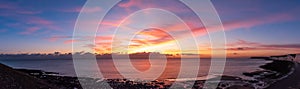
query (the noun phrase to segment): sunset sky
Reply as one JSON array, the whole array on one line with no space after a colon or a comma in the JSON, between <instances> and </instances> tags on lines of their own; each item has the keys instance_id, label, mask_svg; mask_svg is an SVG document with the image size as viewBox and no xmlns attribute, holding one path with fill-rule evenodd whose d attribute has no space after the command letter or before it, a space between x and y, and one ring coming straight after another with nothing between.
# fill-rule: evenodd
<instances>
[{"instance_id":1,"label":"sunset sky","mask_svg":"<svg viewBox=\"0 0 300 89\"><path fill-rule=\"evenodd\" d=\"M113 42L119 45L117 49L121 53L123 48L129 47L128 53L141 52L145 52L178 53L193 53L200 52L200 54L210 54L210 45L209 38L202 23L198 18L189 8L179 1L173 0L125 0L114 6L101 23L90 21L85 24L99 24L101 28L98 30L95 44L86 44L81 48L86 49L93 49L98 53L110 53L113 36L114 38ZM260 56L275 55L291 53L300 53L300 10L300 0L212 0L212 2L218 12L224 27L227 43L227 51L229 57L237 57ZM91 37L76 38L72 41L72 36L76 19L79 14L82 7L86 1L84 0L1 0L0 3L0 53L51 53L57 51L65 53L71 52L72 42L83 42ZM148 8L159 8L169 11L173 13L184 21L186 25L175 20L171 17L167 17L162 14L160 18L155 17L158 14L152 14L150 10L145 10L135 15L137 17L127 17L137 11ZM180 47L176 46L176 41L186 41L186 47L191 46L189 42L193 40L192 36L186 32L187 25L195 35L195 40L197 41L199 49L184 49L180 51ZM90 8L84 13L94 13L103 11L102 6ZM124 33L142 29L142 32L137 32L133 38L128 38L128 34ZM170 36L169 32L179 36L176 39ZM144 28L150 26L158 26L162 28ZM116 28L119 28L120 33L114 34ZM165 33L162 29L169 31Z\"/></svg>"}]
</instances>

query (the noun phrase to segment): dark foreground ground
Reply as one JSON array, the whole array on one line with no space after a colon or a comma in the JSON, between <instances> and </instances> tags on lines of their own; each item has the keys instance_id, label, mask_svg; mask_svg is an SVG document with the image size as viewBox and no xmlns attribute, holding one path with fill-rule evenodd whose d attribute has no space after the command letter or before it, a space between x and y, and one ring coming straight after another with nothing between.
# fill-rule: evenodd
<instances>
[{"instance_id":1,"label":"dark foreground ground","mask_svg":"<svg viewBox=\"0 0 300 89\"><path fill-rule=\"evenodd\" d=\"M42 81L42 80L29 75L19 71L17 71L7 66L0 64L0 89L47 89L51 88L52 89L58 89L52 85L51 85L46 82Z\"/></svg>"},{"instance_id":2,"label":"dark foreground ground","mask_svg":"<svg viewBox=\"0 0 300 89\"><path fill-rule=\"evenodd\" d=\"M0 63L0 89L83 89L78 80L85 83L81 83L86 87L84 88L93 89L102 88L108 83L112 88L117 89L163 89L170 88L174 81L163 80L147 81L134 81L126 79L105 79L85 78L81 78L65 76L59 76L58 73L41 71L41 70L14 69L13 69ZM299 65L289 61L272 61L274 62L259 66L265 70L250 72L245 72L244 75L251 77L253 77L253 80L244 80L238 77L230 76L220 76L222 81L218 84L217 89L260 89L264 88L275 89L299 89L300 80L298 75L300 74L300 67L297 66ZM172 88L186 88L199 89L203 88L205 81L203 80L196 80L195 83L192 81L185 81L181 82ZM215 79L208 80L213 83ZM209 86L206 88L210 88Z\"/></svg>"},{"instance_id":3,"label":"dark foreground ground","mask_svg":"<svg viewBox=\"0 0 300 89\"><path fill-rule=\"evenodd\" d=\"M293 73L287 77L281 80L276 82L269 87L268 89L300 89L300 67L298 63L295 64L295 69Z\"/></svg>"}]
</instances>

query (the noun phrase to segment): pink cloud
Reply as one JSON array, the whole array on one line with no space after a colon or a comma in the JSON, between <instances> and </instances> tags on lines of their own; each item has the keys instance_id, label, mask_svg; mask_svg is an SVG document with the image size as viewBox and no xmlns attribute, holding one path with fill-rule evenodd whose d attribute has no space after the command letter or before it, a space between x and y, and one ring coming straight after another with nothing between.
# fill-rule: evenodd
<instances>
[{"instance_id":1,"label":"pink cloud","mask_svg":"<svg viewBox=\"0 0 300 89\"><path fill-rule=\"evenodd\" d=\"M50 21L42 18L37 17L36 17L29 18L32 20L28 20L28 23L33 24L48 25L52 24L54 23Z\"/></svg>"},{"instance_id":2,"label":"pink cloud","mask_svg":"<svg viewBox=\"0 0 300 89\"><path fill-rule=\"evenodd\" d=\"M113 38L113 36L98 36L94 39L97 41L111 41Z\"/></svg>"},{"instance_id":3,"label":"pink cloud","mask_svg":"<svg viewBox=\"0 0 300 89\"><path fill-rule=\"evenodd\" d=\"M223 22L223 26L225 31L235 30L240 29L250 29L250 28L266 24L270 24L275 23L285 22L293 20L294 17L292 15L283 13L278 13L280 14L269 15L271 16L257 17L249 18L242 20L226 22ZM206 27L198 27L200 28L195 28L191 30L195 33L193 34L201 35L205 35L207 34L206 29ZM209 28L214 28L219 26L214 26L216 27L211 27Z\"/></svg>"},{"instance_id":4,"label":"pink cloud","mask_svg":"<svg viewBox=\"0 0 300 89\"><path fill-rule=\"evenodd\" d=\"M73 37L71 36L53 36L49 38L46 39L51 42L52 42L63 39L69 39Z\"/></svg>"},{"instance_id":5,"label":"pink cloud","mask_svg":"<svg viewBox=\"0 0 300 89\"><path fill-rule=\"evenodd\" d=\"M65 42L64 40L64 44L71 44L75 42L78 42L78 40L66 40Z\"/></svg>"},{"instance_id":6,"label":"pink cloud","mask_svg":"<svg viewBox=\"0 0 300 89\"><path fill-rule=\"evenodd\" d=\"M84 11L83 9L84 13L93 13L102 11L102 8L98 7L87 7Z\"/></svg>"},{"instance_id":7,"label":"pink cloud","mask_svg":"<svg viewBox=\"0 0 300 89\"><path fill-rule=\"evenodd\" d=\"M131 41L132 42L134 43L129 46L134 46L149 45L155 45L167 42L174 40L169 34L159 29L155 29L153 28L151 29L146 29L142 31L139 34L138 32L135 39L134 37ZM138 37L143 37L141 38L137 38Z\"/></svg>"},{"instance_id":8,"label":"pink cloud","mask_svg":"<svg viewBox=\"0 0 300 89\"><path fill-rule=\"evenodd\" d=\"M23 20L28 24L33 24L31 25L41 26L50 30L61 30L61 28L55 25L54 22L53 22L49 20L47 20L43 18L35 16L31 16Z\"/></svg>"},{"instance_id":9,"label":"pink cloud","mask_svg":"<svg viewBox=\"0 0 300 89\"><path fill-rule=\"evenodd\" d=\"M25 31L21 32L20 33L20 34L27 35L33 34L35 32L41 29L40 27L30 27L31 28L27 28Z\"/></svg>"},{"instance_id":10,"label":"pink cloud","mask_svg":"<svg viewBox=\"0 0 300 89\"><path fill-rule=\"evenodd\" d=\"M130 0L126 2L119 3L118 6L124 8L128 11L130 11L131 6L132 7L136 7L140 9L151 8L158 8L168 10L174 12L184 12L188 11L188 8L181 8L186 6L185 5L181 3L179 2L181 1L165 0L161 1L147 0ZM170 5L165 5L165 4L169 4Z\"/></svg>"},{"instance_id":11,"label":"pink cloud","mask_svg":"<svg viewBox=\"0 0 300 89\"><path fill-rule=\"evenodd\" d=\"M105 20L107 21L103 21L99 24L104 25L116 27L118 27L122 20L114 21L109 21Z\"/></svg>"},{"instance_id":12,"label":"pink cloud","mask_svg":"<svg viewBox=\"0 0 300 89\"><path fill-rule=\"evenodd\" d=\"M35 16L29 16L25 18L17 17L22 19L18 19L19 21L19 23L9 24L5 24L8 26L12 28L14 28L18 27L18 29L25 29L25 31L21 32L20 33L20 34L25 35L31 34L35 32L37 32L37 30L43 29L43 32L48 32L50 30L61 30L61 28L55 25L54 22Z\"/></svg>"},{"instance_id":13,"label":"pink cloud","mask_svg":"<svg viewBox=\"0 0 300 89\"><path fill-rule=\"evenodd\" d=\"M52 37L51 38L47 38L48 41L53 42L58 40L60 38Z\"/></svg>"},{"instance_id":14,"label":"pink cloud","mask_svg":"<svg viewBox=\"0 0 300 89\"><path fill-rule=\"evenodd\" d=\"M257 46L262 44L256 42L252 42L244 40L238 39L240 40L235 41L237 42L227 44L227 46L232 46L230 47L235 46Z\"/></svg>"},{"instance_id":15,"label":"pink cloud","mask_svg":"<svg viewBox=\"0 0 300 89\"><path fill-rule=\"evenodd\" d=\"M273 23L282 22L288 21L293 19L293 17L291 15L283 13L284 14L277 14L264 17L261 17L251 18L241 21L236 21L225 23L224 22L224 26L225 30L232 30L242 28L249 28L254 27L260 25Z\"/></svg>"},{"instance_id":16,"label":"pink cloud","mask_svg":"<svg viewBox=\"0 0 300 89\"><path fill-rule=\"evenodd\" d=\"M84 9L82 7L78 7L69 9L64 9L59 11L66 12L74 12L78 13L82 11L84 12L82 13L92 13L99 12L103 10L102 8L97 6L98 7L86 7L85 10L81 10Z\"/></svg>"},{"instance_id":17,"label":"pink cloud","mask_svg":"<svg viewBox=\"0 0 300 89\"><path fill-rule=\"evenodd\" d=\"M5 13L1 13L0 15L6 17L15 19L18 23L13 23L15 24L8 23L7 25L10 27L14 28L18 27L18 29L22 28L27 29L30 25L30 27L34 26L37 27L41 27L40 29L42 28L54 30L60 30L61 28L55 25L55 23L51 21L35 15L36 14L42 13L42 11L38 11L33 8L24 6L20 7L21 6L17 4L19 3L0 3L0 9L4 11L2 12L6 12ZM27 25L29 26L26 26Z\"/></svg>"},{"instance_id":18,"label":"pink cloud","mask_svg":"<svg viewBox=\"0 0 300 89\"><path fill-rule=\"evenodd\" d=\"M294 16L291 15L287 13L277 13L279 14L274 14L266 16L257 17L247 18L240 20L233 21L223 22L224 30L227 31L241 29L250 29L250 28L266 24L278 23L283 22L289 21L294 19ZM173 10L179 12L177 11L183 8L178 8L182 6L174 6L166 5L164 7L162 3L164 3L168 2L168 0L161 2L158 3L154 1L130 0L129 1L123 2L118 4L118 6L126 9L131 10L132 7L136 7L141 9L150 8L150 7L155 8L155 7L164 9L168 10L173 11ZM196 20L192 17L187 19L192 21L185 21L195 35L199 36L206 35L207 33L206 27L201 26L198 24L195 27L195 23L200 23L201 22L195 22L192 20ZM119 23L123 20L121 17L120 19L113 21L107 21L105 20L101 23L100 24L107 27L115 27L119 26ZM176 31L185 30L180 28L184 28L185 25L179 24L177 25L176 25L164 28L165 29L169 31ZM191 35L188 33L182 33L183 37L186 35ZM188 11L187 7L186 9L181 10L180 12L184 11ZM216 28L220 26L218 26L213 26L209 28ZM174 3L174 2L169 1L171 2L169 3ZM177 3L175 1L175 3L174 5Z\"/></svg>"},{"instance_id":19,"label":"pink cloud","mask_svg":"<svg viewBox=\"0 0 300 89\"><path fill-rule=\"evenodd\" d=\"M126 8L131 7L135 5L137 5L142 2L139 0L128 0L130 1L118 4L119 7L123 7Z\"/></svg>"},{"instance_id":20,"label":"pink cloud","mask_svg":"<svg viewBox=\"0 0 300 89\"><path fill-rule=\"evenodd\" d=\"M16 12L20 14L25 14L32 15L41 13L41 11L31 11L21 10Z\"/></svg>"},{"instance_id":21,"label":"pink cloud","mask_svg":"<svg viewBox=\"0 0 300 89\"><path fill-rule=\"evenodd\" d=\"M223 25L225 29L223 30L227 31L241 29L247 29L258 26L266 24L278 23L292 20L293 18L291 15L283 13L278 13L280 14L275 14L267 16L261 17L246 18L242 20L231 21L229 22L224 22ZM167 41L173 39L166 39L169 37L162 36L165 34L160 34L154 31L152 32L154 33L151 32L143 34L144 35L153 36L159 38L155 40L131 40L137 42L135 43L146 44L156 44L158 43ZM127 9L129 9L132 7L144 8L151 7L161 7L154 4L152 5L151 3L143 4L140 3L144 3L140 0L130 0L127 2L121 3L117 6ZM195 35L199 36L206 35L207 35L206 27L204 27L198 26L198 27L188 24L191 28ZM104 21L100 24L103 25L114 26L114 27L118 26L120 22L122 19L121 20L117 20L109 22L110 21ZM184 28L182 24L178 24L171 27L166 27L168 31L176 31L185 30L183 29L177 29L180 28ZM238 40L240 41L236 44L251 45L260 45L257 43L253 42L249 42L242 40ZM188 37L185 35L191 35L188 33L182 33L183 36L180 37ZM219 26L214 26L210 28L215 28ZM175 10L174 8L170 8L170 10ZM136 44L135 44L132 46L140 46Z\"/></svg>"}]
</instances>

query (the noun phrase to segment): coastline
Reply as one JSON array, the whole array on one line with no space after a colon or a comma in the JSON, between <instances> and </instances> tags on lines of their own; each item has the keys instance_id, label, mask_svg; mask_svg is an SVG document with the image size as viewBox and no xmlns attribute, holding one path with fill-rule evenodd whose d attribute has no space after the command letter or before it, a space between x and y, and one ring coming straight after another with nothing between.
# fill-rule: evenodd
<instances>
[{"instance_id":1,"label":"coastline","mask_svg":"<svg viewBox=\"0 0 300 89\"><path fill-rule=\"evenodd\" d=\"M300 73L300 63L296 62L293 63L295 63L294 70L287 76L275 82L270 86L267 88L265 89L282 89L286 88L291 89L299 89L300 87L300 75L299 77Z\"/></svg>"},{"instance_id":2,"label":"coastline","mask_svg":"<svg viewBox=\"0 0 300 89\"><path fill-rule=\"evenodd\" d=\"M256 87L256 89L265 89L270 87L274 85L274 83L275 83L290 76L292 74L293 74L296 67L295 62L291 61L283 60L273 60L273 62L265 64L259 67L265 70L261 70L252 72L245 72L244 75L247 76L251 77L253 78L252 83L252 85ZM277 87L276 89L278 89Z\"/></svg>"},{"instance_id":3,"label":"coastline","mask_svg":"<svg viewBox=\"0 0 300 89\"><path fill-rule=\"evenodd\" d=\"M60 73L42 71L42 70L17 69L16 69L14 69L4 65L0 63L1 67L0 68L2 69L7 67L11 69L8 71L15 71L19 72L24 75L21 76L31 76L29 77L37 80L31 80L33 81L40 82L44 82L53 87L55 87L50 89L60 88L67 89L72 89L76 88L78 89L82 89L79 80L90 84L86 86L101 87L105 81L106 82L112 87L115 89L130 88L136 88L134 89L142 88L146 89L155 88L164 88L162 89L168 88L172 85L174 81L170 81L173 79L158 80L150 81L140 80L118 79L110 79L84 78L80 78L68 76L62 76L58 74ZM266 88L272 85L272 86L283 79L284 79L290 76L287 76L293 74L293 70L295 70L293 66L289 66L291 62L292 63L295 63L290 61L273 60L273 62L265 64L260 66L260 68L265 69L263 70L251 72L245 72L244 74L245 76L249 76L253 78L253 80L246 80L239 77L222 75L216 77L221 77L221 80L219 84L218 83L218 88L241 89L239 88L246 89L261 89ZM214 78L211 78L207 80L196 80L194 84L190 80L185 80L180 82L179 86L175 86L178 88L191 88L196 89L203 88L205 81L208 82L214 82ZM282 65L288 65L287 67L282 67ZM23 89L30 89L28 88L20 88ZM273 88L268 88L271 89L275 89ZM14 75L10 76L14 77ZM280 73L279 75L277 74ZM43 86L45 85L40 85Z\"/></svg>"},{"instance_id":4,"label":"coastline","mask_svg":"<svg viewBox=\"0 0 300 89\"><path fill-rule=\"evenodd\" d=\"M48 83L38 78L36 78L25 73L18 71L17 71L10 67L2 64L0 62L0 85L1 85L0 89L60 89L54 86L56 85L54 85L48 84Z\"/></svg>"}]
</instances>

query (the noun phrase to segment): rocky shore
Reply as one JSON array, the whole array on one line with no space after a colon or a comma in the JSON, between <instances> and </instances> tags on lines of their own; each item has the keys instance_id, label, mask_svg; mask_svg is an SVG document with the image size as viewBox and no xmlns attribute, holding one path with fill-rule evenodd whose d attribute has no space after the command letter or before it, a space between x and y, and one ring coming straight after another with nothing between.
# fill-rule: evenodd
<instances>
[{"instance_id":1,"label":"rocky shore","mask_svg":"<svg viewBox=\"0 0 300 89\"><path fill-rule=\"evenodd\" d=\"M109 79L87 78L80 78L68 76L62 76L58 74L60 73L42 71L42 70L15 69L14 69L4 65L0 64L0 71L1 69L0 77L0 81L1 79L0 85L5 85L2 89L82 89L81 85L79 81L84 82L84 86L88 88L98 88L103 86L108 83L112 88L117 89L165 89L169 88L175 82L169 79L164 80L160 80L148 81L140 80L118 79ZM214 77L221 77L221 80L216 89L261 89L266 88L275 82L289 75L293 70L294 63L289 61L285 61L273 60L273 62L260 66L263 70L251 72L245 72L244 75L251 77L254 79L248 80L233 76L227 76L223 75ZM182 88L203 89L205 81L210 84L214 84L214 78L206 80L196 80L195 82L187 80L186 81L182 81L176 84L175 88ZM208 88L211 86L205 86Z\"/></svg>"},{"instance_id":2,"label":"rocky shore","mask_svg":"<svg viewBox=\"0 0 300 89\"><path fill-rule=\"evenodd\" d=\"M15 70L12 68L7 66L0 63L0 86L1 84L0 89L58 89L58 88L51 84L49 84L46 82L38 78L36 78L25 73Z\"/></svg>"},{"instance_id":3,"label":"rocky shore","mask_svg":"<svg viewBox=\"0 0 300 89\"><path fill-rule=\"evenodd\" d=\"M254 86L258 89L262 89L267 88L275 82L287 77L291 74L292 74L295 69L295 63L291 61L281 60L273 60L273 62L260 66L260 68L264 69L262 70L252 72L248 72L242 73L246 76L252 77L253 79L254 80L249 80L252 84Z\"/></svg>"},{"instance_id":4,"label":"rocky shore","mask_svg":"<svg viewBox=\"0 0 300 89\"><path fill-rule=\"evenodd\" d=\"M108 79L86 78L81 78L66 76L61 76L57 73L53 72L47 72L40 70L18 69L14 69L10 67L0 64L0 69L5 72L1 72L0 71L0 76L1 80L0 84L2 85L6 85L7 86L0 88L3 89L82 89L79 80L83 82L89 84L84 84L82 85L89 86L89 88L96 88L103 87L104 82L108 83L112 88L117 89L166 89L170 87L174 82L175 81L165 80L161 80L147 81L139 80L117 79ZM187 80L188 81L183 81L176 85L175 88L188 88L199 89L203 88L205 80L196 80L196 82L189 81ZM218 85L218 89L221 89L225 87L229 87L227 83L237 82L241 82L245 81L238 77L228 76L220 76L223 82L219 84ZM242 85L245 87L249 86L246 84L247 85ZM12 80L6 80L8 79L14 79ZM237 87L242 87L240 86L234 86ZM9 74L7 73L6 72L9 72Z\"/></svg>"}]
</instances>

